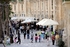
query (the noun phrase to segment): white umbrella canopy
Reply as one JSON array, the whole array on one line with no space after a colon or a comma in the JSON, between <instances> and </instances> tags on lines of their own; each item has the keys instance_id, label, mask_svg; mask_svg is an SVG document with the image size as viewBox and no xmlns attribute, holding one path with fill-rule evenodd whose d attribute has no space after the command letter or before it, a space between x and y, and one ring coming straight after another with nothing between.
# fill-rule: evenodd
<instances>
[{"instance_id":1,"label":"white umbrella canopy","mask_svg":"<svg viewBox=\"0 0 70 47\"><path fill-rule=\"evenodd\" d=\"M45 26L50 25L58 25L58 22L55 21L51 19L47 19L43 20L37 23L39 25Z\"/></svg>"},{"instance_id":2,"label":"white umbrella canopy","mask_svg":"<svg viewBox=\"0 0 70 47\"><path fill-rule=\"evenodd\" d=\"M31 22L35 22L37 21L32 19L28 19L20 23L27 23Z\"/></svg>"},{"instance_id":3,"label":"white umbrella canopy","mask_svg":"<svg viewBox=\"0 0 70 47\"><path fill-rule=\"evenodd\" d=\"M28 23L32 21L30 20L26 20L22 22L20 23Z\"/></svg>"},{"instance_id":4,"label":"white umbrella canopy","mask_svg":"<svg viewBox=\"0 0 70 47\"><path fill-rule=\"evenodd\" d=\"M36 25L40 25L47 19L44 19L42 20L37 23L36 24Z\"/></svg>"},{"instance_id":5,"label":"white umbrella canopy","mask_svg":"<svg viewBox=\"0 0 70 47\"><path fill-rule=\"evenodd\" d=\"M37 22L37 20L30 20L33 22Z\"/></svg>"},{"instance_id":6,"label":"white umbrella canopy","mask_svg":"<svg viewBox=\"0 0 70 47\"><path fill-rule=\"evenodd\" d=\"M58 22L55 21L51 19L46 19L48 20L44 20L46 21L41 24L41 25L45 26L50 25L58 25Z\"/></svg>"},{"instance_id":7,"label":"white umbrella canopy","mask_svg":"<svg viewBox=\"0 0 70 47\"><path fill-rule=\"evenodd\" d=\"M12 17L11 20L17 20L19 18L17 17Z\"/></svg>"}]
</instances>

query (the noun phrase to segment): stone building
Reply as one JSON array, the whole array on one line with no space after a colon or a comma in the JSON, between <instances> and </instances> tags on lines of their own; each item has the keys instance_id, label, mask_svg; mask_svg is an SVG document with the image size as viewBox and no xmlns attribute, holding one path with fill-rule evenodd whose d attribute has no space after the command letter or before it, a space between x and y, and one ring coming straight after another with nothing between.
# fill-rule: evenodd
<instances>
[{"instance_id":1,"label":"stone building","mask_svg":"<svg viewBox=\"0 0 70 47\"><path fill-rule=\"evenodd\" d=\"M10 4L11 4L12 10L14 13L15 14L11 14L11 17L15 16L16 18L16 16L29 17L35 17L35 18L40 20L44 18L50 18L57 21L59 24L58 28L61 29L63 28L62 24L63 26L62 17L62 0L12 0Z\"/></svg>"},{"instance_id":2,"label":"stone building","mask_svg":"<svg viewBox=\"0 0 70 47\"><path fill-rule=\"evenodd\" d=\"M14 0L9 4L11 4L12 10L14 13L12 14L11 15L12 18L13 16L16 17L18 16L19 18L19 16L24 17L35 17L35 18L40 20L44 18L50 18L57 21L59 24L57 27L57 29L64 29L63 35L63 39L68 47L70 46L69 43L70 45L70 40L69 42L70 37L69 32L70 34L69 30L70 32L70 20L69 22L70 18L70 2L68 0L62 3L62 0Z\"/></svg>"},{"instance_id":3,"label":"stone building","mask_svg":"<svg viewBox=\"0 0 70 47\"><path fill-rule=\"evenodd\" d=\"M63 4L63 11L64 15L63 13L64 17L64 30L63 35L63 39L67 47L70 47L70 33L69 35L70 31L70 1L67 1L63 2L62 6Z\"/></svg>"}]
</instances>

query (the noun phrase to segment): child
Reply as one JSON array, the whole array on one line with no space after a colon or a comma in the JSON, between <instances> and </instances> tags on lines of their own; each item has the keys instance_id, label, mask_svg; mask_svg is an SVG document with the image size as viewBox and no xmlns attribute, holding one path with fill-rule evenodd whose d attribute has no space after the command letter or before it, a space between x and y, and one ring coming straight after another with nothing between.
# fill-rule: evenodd
<instances>
[{"instance_id":1,"label":"child","mask_svg":"<svg viewBox=\"0 0 70 47\"><path fill-rule=\"evenodd\" d=\"M38 38L36 33L35 36L35 42L37 42Z\"/></svg>"},{"instance_id":2,"label":"child","mask_svg":"<svg viewBox=\"0 0 70 47\"><path fill-rule=\"evenodd\" d=\"M14 41L16 44L17 40L17 37L15 37Z\"/></svg>"},{"instance_id":3,"label":"child","mask_svg":"<svg viewBox=\"0 0 70 47\"><path fill-rule=\"evenodd\" d=\"M39 34L39 43L41 40L41 36Z\"/></svg>"},{"instance_id":4,"label":"child","mask_svg":"<svg viewBox=\"0 0 70 47\"><path fill-rule=\"evenodd\" d=\"M7 38L6 43L8 45L10 45L10 38Z\"/></svg>"}]
</instances>

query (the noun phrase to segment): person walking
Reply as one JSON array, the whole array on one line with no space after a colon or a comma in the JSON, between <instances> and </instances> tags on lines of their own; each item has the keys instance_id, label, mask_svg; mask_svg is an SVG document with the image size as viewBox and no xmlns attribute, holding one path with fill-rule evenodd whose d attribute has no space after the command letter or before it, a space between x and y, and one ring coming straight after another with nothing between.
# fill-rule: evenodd
<instances>
[{"instance_id":1,"label":"person walking","mask_svg":"<svg viewBox=\"0 0 70 47\"><path fill-rule=\"evenodd\" d=\"M23 29L21 25L20 27L21 33L23 33Z\"/></svg>"},{"instance_id":2,"label":"person walking","mask_svg":"<svg viewBox=\"0 0 70 47\"><path fill-rule=\"evenodd\" d=\"M47 40L47 46L49 47L50 45L50 37L48 35Z\"/></svg>"},{"instance_id":3,"label":"person walking","mask_svg":"<svg viewBox=\"0 0 70 47\"><path fill-rule=\"evenodd\" d=\"M17 43L21 44L20 33L18 31L18 39Z\"/></svg>"},{"instance_id":4,"label":"person walking","mask_svg":"<svg viewBox=\"0 0 70 47\"><path fill-rule=\"evenodd\" d=\"M24 40L26 37L26 31L24 31Z\"/></svg>"},{"instance_id":5,"label":"person walking","mask_svg":"<svg viewBox=\"0 0 70 47\"><path fill-rule=\"evenodd\" d=\"M47 38L48 34L47 36L48 32L46 30L45 35L46 40Z\"/></svg>"},{"instance_id":6,"label":"person walking","mask_svg":"<svg viewBox=\"0 0 70 47\"><path fill-rule=\"evenodd\" d=\"M55 36L56 44L57 46L59 38L59 34L57 33Z\"/></svg>"},{"instance_id":7,"label":"person walking","mask_svg":"<svg viewBox=\"0 0 70 47\"><path fill-rule=\"evenodd\" d=\"M10 33L10 43L13 43L13 35L14 34Z\"/></svg>"},{"instance_id":8,"label":"person walking","mask_svg":"<svg viewBox=\"0 0 70 47\"><path fill-rule=\"evenodd\" d=\"M39 35L39 42L41 42L41 35Z\"/></svg>"},{"instance_id":9,"label":"person walking","mask_svg":"<svg viewBox=\"0 0 70 47\"><path fill-rule=\"evenodd\" d=\"M37 34L35 34L35 42L37 42L38 38Z\"/></svg>"},{"instance_id":10,"label":"person walking","mask_svg":"<svg viewBox=\"0 0 70 47\"><path fill-rule=\"evenodd\" d=\"M6 44L9 45L10 45L10 38L8 37L6 41Z\"/></svg>"},{"instance_id":11,"label":"person walking","mask_svg":"<svg viewBox=\"0 0 70 47\"><path fill-rule=\"evenodd\" d=\"M27 31L27 39L31 38L30 37L29 34L30 36L30 31L28 29Z\"/></svg>"},{"instance_id":12,"label":"person walking","mask_svg":"<svg viewBox=\"0 0 70 47\"><path fill-rule=\"evenodd\" d=\"M52 35L52 45L54 45L55 41L55 35Z\"/></svg>"},{"instance_id":13,"label":"person walking","mask_svg":"<svg viewBox=\"0 0 70 47\"><path fill-rule=\"evenodd\" d=\"M45 37L45 33L43 29L41 33L42 35L43 40Z\"/></svg>"},{"instance_id":14,"label":"person walking","mask_svg":"<svg viewBox=\"0 0 70 47\"><path fill-rule=\"evenodd\" d=\"M18 42L17 35L15 35L14 41L16 44L17 40Z\"/></svg>"},{"instance_id":15,"label":"person walking","mask_svg":"<svg viewBox=\"0 0 70 47\"><path fill-rule=\"evenodd\" d=\"M34 35L32 31L31 33L31 43L33 43L33 39Z\"/></svg>"}]
</instances>

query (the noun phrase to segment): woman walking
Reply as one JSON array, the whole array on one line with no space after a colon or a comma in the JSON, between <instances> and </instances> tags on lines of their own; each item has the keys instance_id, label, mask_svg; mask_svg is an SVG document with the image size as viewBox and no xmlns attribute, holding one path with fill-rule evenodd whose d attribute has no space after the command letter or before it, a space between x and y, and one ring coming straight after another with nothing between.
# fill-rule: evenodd
<instances>
[{"instance_id":1,"label":"woman walking","mask_svg":"<svg viewBox=\"0 0 70 47\"><path fill-rule=\"evenodd\" d=\"M52 35L52 45L54 45L55 41L55 35Z\"/></svg>"}]
</instances>

